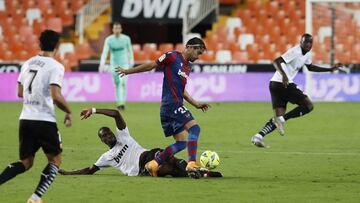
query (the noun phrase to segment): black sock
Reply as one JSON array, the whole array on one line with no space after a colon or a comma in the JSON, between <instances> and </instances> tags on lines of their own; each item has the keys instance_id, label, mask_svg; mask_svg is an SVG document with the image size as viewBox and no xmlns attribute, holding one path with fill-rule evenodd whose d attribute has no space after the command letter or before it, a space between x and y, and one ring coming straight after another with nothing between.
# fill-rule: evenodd
<instances>
[{"instance_id":1,"label":"black sock","mask_svg":"<svg viewBox=\"0 0 360 203\"><path fill-rule=\"evenodd\" d=\"M284 119L287 120L293 118L299 117L304 115L310 112L311 110L305 106L299 106L295 108L289 112L284 115Z\"/></svg>"},{"instance_id":2,"label":"black sock","mask_svg":"<svg viewBox=\"0 0 360 203\"><path fill-rule=\"evenodd\" d=\"M273 124L272 119L270 119L265 125L258 133L259 134L263 137L276 129L276 127L274 123Z\"/></svg>"},{"instance_id":3,"label":"black sock","mask_svg":"<svg viewBox=\"0 0 360 203\"><path fill-rule=\"evenodd\" d=\"M16 162L9 164L0 175L0 185L4 183L13 178L19 174L25 172L25 167L22 162Z\"/></svg>"},{"instance_id":4,"label":"black sock","mask_svg":"<svg viewBox=\"0 0 360 203\"><path fill-rule=\"evenodd\" d=\"M47 190L50 186L51 184L54 180L56 176L58 171L58 167L55 165L51 163L49 163L44 169L42 172L41 178L39 183L34 193L39 197L41 198L42 196Z\"/></svg>"}]
</instances>

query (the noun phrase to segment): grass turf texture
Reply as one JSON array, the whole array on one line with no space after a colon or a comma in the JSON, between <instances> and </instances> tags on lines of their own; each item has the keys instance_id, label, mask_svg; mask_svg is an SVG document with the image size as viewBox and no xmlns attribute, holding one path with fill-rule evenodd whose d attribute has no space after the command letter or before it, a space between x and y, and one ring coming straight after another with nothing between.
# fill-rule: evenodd
<instances>
[{"instance_id":1,"label":"grass turf texture","mask_svg":"<svg viewBox=\"0 0 360 203\"><path fill-rule=\"evenodd\" d=\"M55 181L43 198L45 202L189 202L317 202L358 202L360 198L360 124L359 120L360 110L360 103L316 103L314 111L306 116L288 121L285 126L286 134L283 138L275 131L264 139L271 147L267 149L257 148L250 144L250 138L262 127L272 114L270 103L214 103L207 113L189 107L201 128L198 154L207 149L214 150L219 154L221 163L217 169L223 173L224 178L218 179L159 178L143 177L127 177L112 169L105 169L91 176L64 176L58 175ZM113 103L70 103L73 113L73 128L65 128L62 122L63 114L57 110L58 126L62 135L64 151L62 169L77 169L89 166L108 148L97 138L97 130L102 126L115 127L114 121L109 117L98 115L81 121L78 116L81 109L86 107L113 108ZM123 115L132 135L145 148L164 147L173 142L173 138L164 138L160 124L158 103L129 103ZM18 159L18 117L21 110L21 103L0 103L1 114L0 143L0 171L4 169L6 165ZM0 186L0 202L25 202L37 185L41 171L45 165L45 159L41 149L37 154L34 166L31 170ZM187 159L186 152L181 152L177 156Z\"/></svg>"}]
</instances>

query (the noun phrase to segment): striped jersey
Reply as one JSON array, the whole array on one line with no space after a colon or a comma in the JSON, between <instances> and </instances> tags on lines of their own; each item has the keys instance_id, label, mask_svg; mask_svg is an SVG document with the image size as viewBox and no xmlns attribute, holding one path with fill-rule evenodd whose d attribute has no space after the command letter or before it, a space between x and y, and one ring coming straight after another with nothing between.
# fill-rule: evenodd
<instances>
[{"instance_id":1,"label":"striped jersey","mask_svg":"<svg viewBox=\"0 0 360 203\"><path fill-rule=\"evenodd\" d=\"M156 62L161 69L163 70L164 74L163 82L162 97L162 105L175 104L183 104L183 98L184 92L188 77L190 73L191 64L185 60L181 53L176 51L170 51L160 56Z\"/></svg>"}]
</instances>

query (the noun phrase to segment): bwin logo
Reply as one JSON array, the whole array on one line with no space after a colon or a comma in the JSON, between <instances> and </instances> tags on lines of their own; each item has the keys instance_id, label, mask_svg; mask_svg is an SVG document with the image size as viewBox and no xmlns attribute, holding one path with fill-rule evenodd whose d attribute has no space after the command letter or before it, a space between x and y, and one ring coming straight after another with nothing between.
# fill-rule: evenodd
<instances>
[{"instance_id":1,"label":"bwin logo","mask_svg":"<svg viewBox=\"0 0 360 203\"><path fill-rule=\"evenodd\" d=\"M198 16L201 4L201 1L185 0L124 0L123 7L121 12L121 16L128 18L134 18L139 17L142 13L144 18L157 18L159 19L168 17L173 19L176 18L184 18L185 14L187 8L190 7L190 17L195 18Z\"/></svg>"},{"instance_id":2,"label":"bwin logo","mask_svg":"<svg viewBox=\"0 0 360 203\"><path fill-rule=\"evenodd\" d=\"M128 146L126 143L125 145L121 150L118 155L114 158L114 162L115 160L118 164L119 163L122 157L125 153L125 152L128 148Z\"/></svg>"},{"instance_id":3,"label":"bwin logo","mask_svg":"<svg viewBox=\"0 0 360 203\"><path fill-rule=\"evenodd\" d=\"M189 76L185 74L187 73L181 71L180 69L178 72L178 75L182 77L187 79L188 77Z\"/></svg>"}]
</instances>

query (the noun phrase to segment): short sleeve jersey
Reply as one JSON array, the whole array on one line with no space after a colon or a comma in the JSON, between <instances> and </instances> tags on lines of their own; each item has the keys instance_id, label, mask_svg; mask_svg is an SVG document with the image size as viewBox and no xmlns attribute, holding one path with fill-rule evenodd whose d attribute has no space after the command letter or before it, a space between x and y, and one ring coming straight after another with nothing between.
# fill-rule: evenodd
<instances>
[{"instance_id":1,"label":"short sleeve jersey","mask_svg":"<svg viewBox=\"0 0 360 203\"><path fill-rule=\"evenodd\" d=\"M185 60L181 53L176 51L170 51L160 56L156 62L161 69L163 70L164 74L163 82L162 99L162 105L175 104L173 103L179 104L183 104L183 98L184 92L188 77L189 77L190 71L191 66L189 62Z\"/></svg>"},{"instance_id":2,"label":"short sleeve jersey","mask_svg":"<svg viewBox=\"0 0 360 203\"><path fill-rule=\"evenodd\" d=\"M116 145L103 154L101 156L94 165L102 169L108 167L113 167L128 176L137 176L139 173L139 163L140 155L146 150L137 143L130 135L127 127L122 130L116 129L116 134L115 134L117 142Z\"/></svg>"},{"instance_id":3,"label":"short sleeve jersey","mask_svg":"<svg viewBox=\"0 0 360 203\"><path fill-rule=\"evenodd\" d=\"M293 80L297 74L300 69L306 64L306 65L310 65L312 62L311 57L311 52L307 52L304 56L301 49L300 44L298 45L293 47L289 49L283 54L281 56L284 60L286 64L281 64L282 67L289 80L289 83L293 83ZM271 77L271 81L282 82L282 76L279 71L276 71L272 78Z\"/></svg>"},{"instance_id":4,"label":"short sleeve jersey","mask_svg":"<svg viewBox=\"0 0 360 203\"><path fill-rule=\"evenodd\" d=\"M51 94L50 85L57 85L61 87L62 85L64 74L64 66L51 57L39 56L34 56L25 62L21 68L21 72L18 78L18 83L22 84L23 88L23 106L22 111L20 115L20 119L33 120L39 120L43 121L56 122L53 100Z\"/></svg>"}]
</instances>

